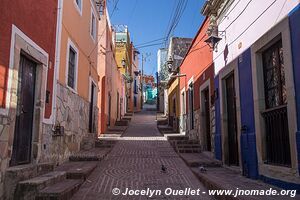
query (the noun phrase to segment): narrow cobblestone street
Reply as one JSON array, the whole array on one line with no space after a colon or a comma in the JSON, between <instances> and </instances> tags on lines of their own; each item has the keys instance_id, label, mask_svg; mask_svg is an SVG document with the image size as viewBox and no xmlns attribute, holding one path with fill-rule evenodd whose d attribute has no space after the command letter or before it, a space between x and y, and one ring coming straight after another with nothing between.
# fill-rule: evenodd
<instances>
[{"instance_id":1,"label":"narrow cobblestone street","mask_svg":"<svg viewBox=\"0 0 300 200\"><path fill-rule=\"evenodd\" d=\"M87 181L83 184L78 192L74 195L73 200L111 199L200 199L210 199L207 194L201 193L207 191L204 187L198 180L191 171L171 147L165 137L161 136L156 126L155 112L145 110L141 112L134 114L132 121L127 130L119 140L115 146L105 159L101 161L99 165L89 177ZM162 195L153 195L152 197L140 195L136 196L113 195L111 191L115 188L119 188L121 193L125 192L125 188L136 190L149 189L162 191ZM184 196L164 195L165 188L179 189L183 190L187 188L196 189L201 189L200 196ZM161 171L162 164L167 168L166 172Z\"/></svg>"}]
</instances>

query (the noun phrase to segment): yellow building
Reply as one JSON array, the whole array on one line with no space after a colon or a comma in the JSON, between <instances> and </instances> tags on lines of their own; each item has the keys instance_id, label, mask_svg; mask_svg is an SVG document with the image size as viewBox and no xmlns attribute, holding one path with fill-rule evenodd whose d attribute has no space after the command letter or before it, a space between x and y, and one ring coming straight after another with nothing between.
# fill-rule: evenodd
<instances>
[{"instance_id":1,"label":"yellow building","mask_svg":"<svg viewBox=\"0 0 300 200\"><path fill-rule=\"evenodd\" d=\"M168 103L169 109L168 107L169 122L169 126L170 124L173 128L173 130L177 132L179 129L179 125L180 107L180 98L179 93L180 95L179 86L179 79L177 78L171 78L168 83L168 90L167 88L168 95Z\"/></svg>"},{"instance_id":2,"label":"yellow building","mask_svg":"<svg viewBox=\"0 0 300 200\"><path fill-rule=\"evenodd\" d=\"M116 36L116 50L115 48L116 61L121 73L122 73L125 84L125 103L124 101L125 108L125 112L133 112L133 69L132 64L133 66L132 60L133 50L132 52L133 47L131 42L130 39L130 35L127 26L123 25L117 25L119 26L115 26Z\"/></svg>"},{"instance_id":3,"label":"yellow building","mask_svg":"<svg viewBox=\"0 0 300 200\"><path fill-rule=\"evenodd\" d=\"M57 57L54 92L57 96L54 100L54 109L56 113L54 121L54 134L57 139L53 140L52 137L46 136L45 138L49 137L49 141L44 142L48 145L44 148L42 158L46 161L63 162L73 152L79 151L83 139L88 137L93 138L97 131L97 115L98 111L97 104L98 81L97 64L97 41L99 13L94 0L60 0L60 6L62 9L58 18L58 32L59 32L56 50Z\"/></svg>"}]
</instances>

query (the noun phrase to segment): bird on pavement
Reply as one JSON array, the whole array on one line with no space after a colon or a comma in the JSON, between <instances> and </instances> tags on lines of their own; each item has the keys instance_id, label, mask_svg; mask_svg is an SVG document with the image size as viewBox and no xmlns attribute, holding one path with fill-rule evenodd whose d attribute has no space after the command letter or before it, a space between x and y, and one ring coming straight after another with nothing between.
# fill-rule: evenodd
<instances>
[{"instance_id":1,"label":"bird on pavement","mask_svg":"<svg viewBox=\"0 0 300 200\"><path fill-rule=\"evenodd\" d=\"M161 172L166 173L167 169L162 163L161 168Z\"/></svg>"}]
</instances>

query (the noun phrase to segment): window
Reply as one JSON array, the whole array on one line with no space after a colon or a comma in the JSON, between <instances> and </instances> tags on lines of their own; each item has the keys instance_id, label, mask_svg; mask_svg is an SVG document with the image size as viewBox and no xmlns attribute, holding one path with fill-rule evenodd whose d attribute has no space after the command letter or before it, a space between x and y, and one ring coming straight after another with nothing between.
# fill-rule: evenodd
<instances>
[{"instance_id":1,"label":"window","mask_svg":"<svg viewBox=\"0 0 300 200\"><path fill-rule=\"evenodd\" d=\"M82 14L82 0L74 0L74 2L76 5L76 7L78 11L80 14L81 16Z\"/></svg>"},{"instance_id":2,"label":"window","mask_svg":"<svg viewBox=\"0 0 300 200\"><path fill-rule=\"evenodd\" d=\"M291 166L291 158L289 138L287 107L286 87L285 82L284 63L283 54L282 41L280 40L264 51L262 54L264 80L265 102L266 111L261 112L265 122L265 130L266 152L266 156L265 163L270 164L284 166Z\"/></svg>"},{"instance_id":3,"label":"window","mask_svg":"<svg viewBox=\"0 0 300 200\"><path fill-rule=\"evenodd\" d=\"M76 53L71 47L69 50L69 58L68 75L68 86L74 89L75 85L75 65Z\"/></svg>"},{"instance_id":4,"label":"window","mask_svg":"<svg viewBox=\"0 0 300 200\"><path fill-rule=\"evenodd\" d=\"M280 41L276 43L266 50L263 53L264 78L265 90L265 95L266 109L271 108L287 104L286 90L284 70L283 49L281 39Z\"/></svg>"},{"instance_id":5,"label":"window","mask_svg":"<svg viewBox=\"0 0 300 200\"><path fill-rule=\"evenodd\" d=\"M96 36L96 18L94 13L93 12L92 10L91 12L91 22L90 33L93 39L95 40Z\"/></svg>"},{"instance_id":6,"label":"window","mask_svg":"<svg viewBox=\"0 0 300 200\"><path fill-rule=\"evenodd\" d=\"M77 79L78 60L78 50L69 38L67 49L66 69L66 83L67 87L75 91L76 93Z\"/></svg>"}]
</instances>

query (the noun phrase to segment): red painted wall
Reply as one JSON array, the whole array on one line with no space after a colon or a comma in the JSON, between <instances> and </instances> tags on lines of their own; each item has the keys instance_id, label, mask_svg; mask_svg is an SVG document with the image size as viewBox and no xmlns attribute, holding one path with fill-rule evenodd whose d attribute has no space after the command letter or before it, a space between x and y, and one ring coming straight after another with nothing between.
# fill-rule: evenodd
<instances>
[{"instance_id":1,"label":"red painted wall","mask_svg":"<svg viewBox=\"0 0 300 200\"><path fill-rule=\"evenodd\" d=\"M204 42L207 38L206 32L209 24L209 20L210 19L206 18L203 23L195 37L189 50L180 67L180 74L186 74L186 77L181 77L180 84L180 92L185 86L187 91L188 86L188 82L193 76L194 88L194 110L198 110L200 107L200 99L199 88L207 79L211 79L210 85L211 87L211 93L212 95L213 88L214 68L212 63L213 59L213 55L211 50L209 46ZM188 100L186 104L187 107L186 110L188 110ZM205 76L202 75L205 74Z\"/></svg>"},{"instance_id":2,"label":"red painted wall","mask_svg":"<svg viewBox=\"0 0 300 200\"><path fill-rule=\"evenodd\" d=\"M57 0L38 1L34 0L1 0L0 5L0 107L5 108L5 98L7 86L7 80L9 64L10 51L12 24L16 26L32 40L49 54L49 64L47 82L47 90L50 91L50 102L45 105L45 117L49 118L51 114L52 102L53 82L55 58L56 31L57 15Z\"/></svg>"}]
</instances>

